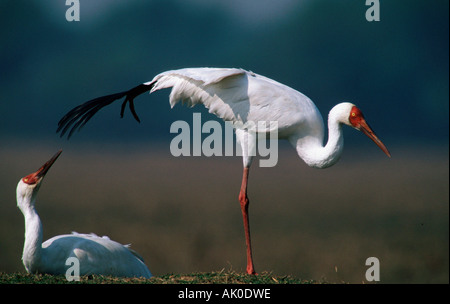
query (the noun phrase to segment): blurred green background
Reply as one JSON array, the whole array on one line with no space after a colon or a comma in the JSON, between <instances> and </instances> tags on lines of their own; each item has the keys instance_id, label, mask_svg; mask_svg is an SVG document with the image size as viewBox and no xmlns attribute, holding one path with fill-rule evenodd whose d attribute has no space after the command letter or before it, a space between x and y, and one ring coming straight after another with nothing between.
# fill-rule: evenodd
<instances>
[{"instance_id":1,"label":"blurred green background","mask_svg":"<svg viewBox=\"0 0 450 304\"><path fill-rule=\"evenodd\" d=\"M71 108L91 98L127 89L151 79L159 72L184 67L242 67L284 83L311 97L325 118L331 106L342 101L352 101L363 110L368 121L393 154L391 159L386 158L372 142L357 132L345 130L346 146L343 157L337 165L327 170L308 169L287 143L281 143L279 164L274 168L253 168L249 185L250 211L256 268L306 278L360 283L364 281L365 259L370 256L379 257L381 265L381 283L448 282L449 169L448 164L449 110L449 2L445 0L423 1L380 1L380 22L367 22L365 1L223 0L81 1L80 22L67 22L65 1L10 1L0 1L0 141L0 271L24 271L20 260L23 237L23 218L15 204L15 187L19 178L37 169L60 148L65 151L44 182L38 201L38 210L44 223L44 238L73 231L105 234L124 243L129 243L144 256L154 274L218 270L222 268L245 269L245 243L237 198L241 175L241 160L237 157L172 157L169 150L171 123L180 119L192 122L192 112L201 112L204 120L217 119L202 108L169 107L167 90L136 99L136 108L142 123L137 124L128 111L123 119L119 118L120 104L105 108L68 142L55 134L57 122Z\"/></svg>"}]
</instances>

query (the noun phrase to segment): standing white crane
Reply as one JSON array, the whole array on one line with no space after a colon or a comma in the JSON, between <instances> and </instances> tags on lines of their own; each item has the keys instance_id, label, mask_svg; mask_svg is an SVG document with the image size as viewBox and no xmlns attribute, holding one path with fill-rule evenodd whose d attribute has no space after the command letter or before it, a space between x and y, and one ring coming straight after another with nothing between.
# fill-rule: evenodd
<instances>
[{"instance_id":1,"label":"standing white crane","mask_svg":"<svg viewBox=\"0 0 450 304\"><path fill-rule=\"evenodd\" d=\"M246 126L248 122L265 122L276 121L278 125L278 138L288 140L296 149L298 154L309 166L317 168L326 168L336 163L342 154L343 147L342 124L347 125L361 131L370 138L390 157L390 153L368 125L361 111L351 103L340 103L331 109L328 119L328 142L324 146L324 124L318 109L310 99L301 93L287 86L260 75L240 69L208 68L188 68L164 72L156 76L150 81L126 91L93 99L69 111L59 122L57 132L61 132L62 137L70 128L69 137L102 108L125 96L121 109L122 118L127 102L135 119L139 122L133 103L135 97L147 91L152 92L166 88L172 88L170 95L170 104L172 108L179 101L191 106L201 103L212 113L226 121L232 122L236 126ZM241 144L244 169L239 197L243 218L247 251L247 273L255 274L252 255L248 212L249 200L247 194L247 188L249 169L253 157L251 151L254 147L249 143L256 142L251 139L259 133L267 133L273 130L263 127L251 132L244 128L236 127L236 140Z\"/></svg>"},{"instance_id":2,"label":"standing white crane","mask_svg":"<svg viewBox=\"0 0 450 304\"><path fill-rule=\"evenodd\" d=\"M67 269L66 262L68 258L74 257L78 259L80 268L78 274L83 275L95 274L122 277L139 277L150 278L152 275L141 257L127 246L109 239L107 236L100 237L94 234L83 234L75 233L56 236L42 243L43 237L42 224L35 207L36 198L44 176L62 152L61 149L37 171L22 178L17 185L17 204L25 218L25 239L22 258L27 273L44 273L56 275L66 274Z\"/></svg>"}]
</instances>

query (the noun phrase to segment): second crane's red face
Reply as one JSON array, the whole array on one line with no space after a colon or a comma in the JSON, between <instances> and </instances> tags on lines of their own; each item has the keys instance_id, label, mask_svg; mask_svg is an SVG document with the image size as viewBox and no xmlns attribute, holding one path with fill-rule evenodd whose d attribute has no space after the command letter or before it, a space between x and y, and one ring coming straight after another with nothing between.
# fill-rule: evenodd
<instances>
[{"instance_id":1,"label":"second crane's red face","mask_svg":"<svg viewBox=\"0 0 450 304\"><path fill-rule=\"evenodd\" d=\"M355 106L353 106L350 112L349 119L350 124L356 129L361 131L376 143L383 151L386 155L390 157L390 154L388 150L384 144L378 138L368 124L365 119L363 114L360 109Z\"/></svg>"},{"instance_id":2,"label":"second crane's red face","mask_svg":"<svg viewBox=\"0 0 450 304\"><path fill-rule=\"evenodd\" d=\"M37 183L40 179L37 175L37 173L32 173L22 178L22 181L27 184L32 185Z\"/></svg>"}]
</instances>

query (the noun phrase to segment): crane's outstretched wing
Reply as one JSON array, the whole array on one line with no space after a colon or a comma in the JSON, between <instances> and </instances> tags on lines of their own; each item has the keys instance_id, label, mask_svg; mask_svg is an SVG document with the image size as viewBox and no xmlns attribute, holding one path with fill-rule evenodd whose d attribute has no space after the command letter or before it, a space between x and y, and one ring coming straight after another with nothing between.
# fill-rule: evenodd
<instances>
[{"instance_id":1,"label":"crane's outstretched wing","mask_svg":"<svg viewBox=\"0 0 450 304\"><path fill-rule=\"evenodd\" d=\"M216 107L214 109L213 100L216 96L228 88L226 82L221 86L213 85L221 82L225 79L232 76L245 74L246 70L238 69L202 68L190 68L165 72L158 75L151 81L137 86L127 91L95 98L70 110L59 122L57 132L61 132L60 136L63 137L69 130L68 137L69 139L77 129L80 130L99 110L115 101L125 97L121 109L121 116L122 118L127 102L135 119L140 122L134 107L134 98L141 94L148 91L153 92L160 89L173 87L170 97L170 103L172 107L179 101L185 102L192 106L198 103L204 103L207 108L212 112L222 118L231 115L226 115ZM246 98L241 96L234 96L234 100ZM234 84L234 95L236 95L236 84Z\"/></svg>"},{"instance_id":2,"label":"crane's outstretched wing","mask_svg":"<svg viewBox=\"0 0 450 304\"><path fill-rule=\"evenodd\" d=\"M250 106L249 101L249 82L246 76L252 74L241 69L207 68L187 68L178 70L169 71L159 74L150 82L145 85L153 85L149 93L166 88L172 88L169 98L170 106L173 107L179 102L188 106L192 107L198 104L203 104L212 113L226 121L234 121L247 118Z\"/></svg>"}]
</instances>

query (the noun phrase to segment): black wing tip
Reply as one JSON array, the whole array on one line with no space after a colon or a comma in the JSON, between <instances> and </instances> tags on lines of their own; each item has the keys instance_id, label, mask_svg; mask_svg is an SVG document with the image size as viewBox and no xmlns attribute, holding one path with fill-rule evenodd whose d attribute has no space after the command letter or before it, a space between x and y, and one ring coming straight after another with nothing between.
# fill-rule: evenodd
<instances>
[{"instance_id":1,"label":"black wing tip","mask_svg":"<svg viewBox=\"0 0 450 304\"><path fill-rule=\"evenodd\" d=\"M75 131L79 131L99 110L117 100L126 97L121 107L120 117L123 118L127 102L133 116L138 123L141 122L136 112L134 105L134 98L150 90L153 86L154 82L147 84L141 84L127 91L100 97L90 100L74 108L64 115L58 123L58 127L56 133L60 133L61 139L69 131L67 138L69 140Z\"/></svg>"},{"instance_id":2,"label":"black wing tip","mask_svg":"<svg viewBox=\"0 0 450 304\"><path fill-rule=\"evenodd\" d=\"M122 104L121 108L120 117L123 118L125 109L126 107L127 102L129 105L130 110L133 116L138 123L140 123L140 120L135 110L134 104L134 100L127 97L123 103Z\"/></svg>"},{"instance_id":3,"label":"black wing tip","mask_svg":"<svg viewBox=\"0 0 450 304\"><path fill-rule=\"evenodd\" d=\"M74 108L64 115L58 123L57 133L61 132L60 133L60 137L63 137L68 131L68 139L72 136L75 131L81 129L100 109L108 105L116 100L121 98L125 95L125 91L121 93L113 94L100 97L90 100Z\"/></svg>"}]
</instances>

